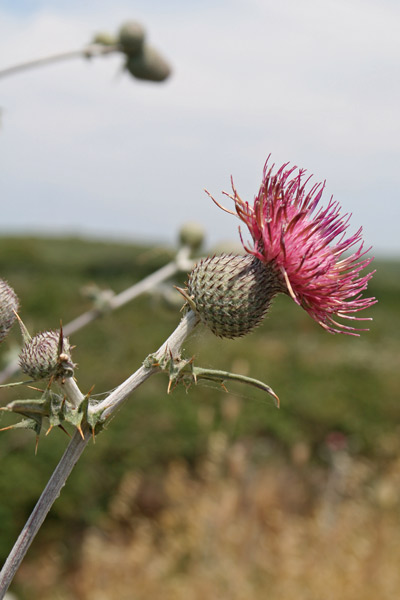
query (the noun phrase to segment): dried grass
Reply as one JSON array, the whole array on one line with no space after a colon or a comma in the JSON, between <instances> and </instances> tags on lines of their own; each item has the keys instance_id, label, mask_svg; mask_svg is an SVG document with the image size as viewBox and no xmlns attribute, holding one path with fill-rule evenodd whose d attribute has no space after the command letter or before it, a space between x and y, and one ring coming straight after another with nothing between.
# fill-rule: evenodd
<instances>
[{"instance_id":1,"label":"dried grass","mask_svg":"<svg viewBox=\"0 0 400 600\"><path fill-rule=\"evenodd\" d=\"M107 519L102 527L86 532L80 552L79 566L65 577L55 546L37 560L31 560L20 572L19 581L24 587L29 579L30 598L39 597L43 600L154 600L201 600L207 599L253 600L383 600L397 598L400 588L400 460L392 458L383 471L365 459L353 459L345 448L330 450L330 469L309 465L309 449L300 446L294 449L291 460L256 461L260 453L253 442L230 445L224 432L210 433L208 453L194 474L182 460L172 463L162 477L149 477L139 473L127 473L112 501Z\"/></svg>"}]
</instances>

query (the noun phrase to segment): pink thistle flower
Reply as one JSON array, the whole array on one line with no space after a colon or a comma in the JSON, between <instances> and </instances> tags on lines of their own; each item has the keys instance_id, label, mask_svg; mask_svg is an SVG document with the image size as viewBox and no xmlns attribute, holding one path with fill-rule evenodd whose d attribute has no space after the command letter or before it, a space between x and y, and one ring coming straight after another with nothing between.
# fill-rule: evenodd
<instances>
[{"instance_id":1,"label":"pink thistle flower","mask_svg":"<svg viewBox=\"0 0 400 600\"><path fill-rule=\"evenodd\" d=\"M336 321L334 317L353 320L372 320L368 318L353 316L359 311L370 307L376 302L376 298L363 298L362 294L374 272L360 276L361 271L369 265L374 258L362 258L370 249L363 251L362 228L346 239L346 232L351 214L340 215L340 205L331 198L326 208L318 206L326 183L315 184L306 192L306 186L312 177L304 178L305 171L296 167L287 168L289 163L284 164L275 174L266 160L261 187L252 205L240 198L232 182L233 195L224 193L235 202L236 215L246 224L252 238L252 244L244 243L239 226L239 231L244 249L274 271L288 293L298 305L302 306L314 320L331 333L344 333L359 336L358 332L367 330L348 326ZM359 246L351 255L342 255L355 246ZM219 207L231 214L235 213L223 207L212 198Z\"/></svg>"}]
</instances>

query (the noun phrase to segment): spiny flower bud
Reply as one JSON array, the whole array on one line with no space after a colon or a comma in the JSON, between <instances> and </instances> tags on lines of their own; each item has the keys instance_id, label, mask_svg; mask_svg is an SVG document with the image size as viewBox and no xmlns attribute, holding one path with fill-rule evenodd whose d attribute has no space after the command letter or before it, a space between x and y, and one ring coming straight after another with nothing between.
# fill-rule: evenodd
<instances>
[{"instance_id":1,"label":"spiny flower bud","mask_svg":"<svg viewBox=\"0 0 400 600\"><path fill-rule=\"evenodd\" d=\"M128 21L122 25L119 31L118 37L118 41L120 45L123 52L130 56L133 56L139 53L142 49L145 37L145 31L141 24L137 22L133 21Z\"/></svg>"},{"instance_id":2,"label":"spiny flower bud","mask_svg":"<svg viewBox=\"0 0 400 600\"><path fill-rule=\"evenodd\" d=\"M4 280L0 279L0 344L8 334L16 318L16 311L18 310L19 304L18 298L12 288Z\"/></svg>"},{"instance_id":3,"label":"spiny flower bud","mask_svg":"<svg viewBox=\"0 0 400 600\"><path fill-rule=\"evenodd\" d=\"M179 240L181 245L186 245L194 251L198 250L202 246L204 239L205 235L204 228L199 224L195 222L186 222L181 228L179 232Z\"/></svg>"},{"instance_id":4,"label":"spiny flower bud","mask_svg":"<svg viewBox=\"0 0 400 600\"><path fill-rule=\"evenodd\" d=\"M171 68L157 50L145 44L139 53L128 57L126 64L126 69L135 77L139 79L157 82L161 82L168 78L171 72Z\"/></svg>"},{"instance_id":5,"label":"spiny flower bud","mask_svg":"<svg viewBox=\"0 0 400 600\"><path fill-rule=\"evenodd\" d=\"M273 297L278 293L285 291L281 278L275 270L264 265L256 258L249 255L241 256L225 254L204 259L196 266L189 275L187 295L193 303L193 308L199 316L202 322L210 328L216 336L232 338L243 336L247 334L260 324L266 313Z\"/></svg>"},{"instance_id":6,"label":"spiny flower bud","mask_svg":"<svg viewBox=\"0 0 400 600\"><path fill-rule=\"evenodd\" d=\"M60 331L47 331L38 334L26 342L20 354L19 361L22 371L35 380L66 375L72 375L74 366L71 358L69 342L67 338L60 339Z\"/></svg>"}]
</instances>

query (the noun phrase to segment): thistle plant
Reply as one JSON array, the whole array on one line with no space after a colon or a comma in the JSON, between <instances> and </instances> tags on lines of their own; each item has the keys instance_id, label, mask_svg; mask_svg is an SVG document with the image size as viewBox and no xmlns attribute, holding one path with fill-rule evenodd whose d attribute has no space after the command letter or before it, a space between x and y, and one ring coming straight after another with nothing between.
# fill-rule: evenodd
<instances>
[{"instance_id":1,"label":"thistle plant","mask_svg":"<svg viewBox=\"0 0 400 600\"><path fill-rule=\"evenodd\" d=\"M0 574L0 600L4 596L14 575L47 514L89 441L101 432L115 412L138 387L154 374L162 372L168 375L167 393L182 383L186 388L202 379L221 383L233 380L262 389L279 404L278 396L265 382L226 371L203 368L195 364L195 357L183 355L182 346L195 327L202 323L220 338L235 338L250 334L262 321L276 294L287 294L328 332L356 335L363 330L336 320L364 321L371 318L357 316L359 312L370 307L376 302L375 298L363 296L373 272L361 274L371 261L363 247L360 230L346 238L349 216L341 216L339 204L331 199L324 208L319 205L324 187L322 183L310 186L303 170L284 165L275 172L266 162L260 190L252 203L242 200L232 183L233 194L225 194L234 202L234 210L226 209L213 199L220 208L237 217L246 225L251 239L247 242L239 232L246 255L225 254L203 258L193 267L192 255L202 246L203 232L193 223L180 231L181 248L172 262L120 294L92 289L94 307L58 331L45 331L31 337L20 318L23 344L18 363L6 371L5 377L19 369L31 379L19 383L43 382L40 397L13 401L1 409L21 416L23 421L3 429L22 427L34 430L38 438L44 423L48 424L47 432L56 426L63 428L66 423L72 424L76 431L15 544ZM100 402L91 398L91 390L81 393L76 380L69 336L101 316L109 313L182 270L189 271L186 289L179 289L184 298L183 315L176 329L155 352L144 358L142 365ZM86 57L118 51L125 55L125 70L137 78L158 82L166 79L170 73L169 65L148 43L143 26L129 21L116 34L97 34L92 44L82 52ZM8 335L19 309L18 296L7 283L0 279L0 342ZM0 76L23 69L26 65L3 71Z\"/></svg>"},{"instance_id":2,"label":"thistle plant","mask_svg":"<svg viewBox=\"0 0 400 600\"><path fill-rule=\"evenodd\" d=\"M90 394L81 393L75 382L69 343L62 331L41 333L31 338L22 324L21 328L25 343L20 356L20 366L31 378L48 380L48 386L39 400L13 401L5 409L25 416L24 425L40 433L43 419L48 419L51 427L67 421L74 424L77 430L9 556L0 575L0 593L4 594L18 566L75 464L91 437L99 433L115 411L137 387L158 371L166 372L169 377L168 392L181 382L187 386L201 379L216 381L238 380L262 389L279 401L270 386L256 380L223 371L216 371L195 366L193 357L185 358L181 352L182 344L201 321L220 337L234 338L248 334L262 321L274 296L279 293L285 293L301 306L328 332L359 335L359 330L339 323L333 317L356 320L369 318L354 316L360 311L373 305L376 298L362 296L373 273L361 275L361 271L370 264L372 258L366 258L361 239L361 229L347 239L344 234L348 226L348 218L340 215L339 205L331 199L326 208L318 207L324 185L314 185L307 192L302 170L288 169L286 164L275 173L266 164L261 188L252 205L242 200L233 185L233 194L229 196L234 202L236 212L224 210L238 216L247 226L252 239L252 243L243 242L246 255L224 254L203 259L189 272L187 289L181 291L186 300L186 311L178 327L157 351L146 358L138 370L100 402L91 401ZM10 316L5 302L2 314L6 315L0 326L8 328ZM187 237L186 232L182 232L182 238L192 242L192 249L198 247L198 236ZM15 293L8 287L4 298L18 305ZM62 395L50 390L55 381ZM359 246L348 256L341 256L355 245Z\"/></svg>"}]
</instances>

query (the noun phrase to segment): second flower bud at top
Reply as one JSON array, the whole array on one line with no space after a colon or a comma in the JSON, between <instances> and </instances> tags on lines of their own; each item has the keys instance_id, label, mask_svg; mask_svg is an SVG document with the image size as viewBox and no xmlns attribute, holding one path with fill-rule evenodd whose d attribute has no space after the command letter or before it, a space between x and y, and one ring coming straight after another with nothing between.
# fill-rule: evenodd
<instances>
[{"instance_id":1,"label":"second flower bud at top","mask_svg":"<svg viewBox=\"0 0 400 600\"><path fill-rule=\"evenodd\" d=\"M197 222L188 222L183 224L179 231L179 241L181 245L187 246L193 251L198 251L204 242L205 234L204 228Z\"/></svg>"},{"instance_id":2,"label":"second flower bud at top","mask_svg":"<svg viewBox=\"0 0 400 600\"><path fill-rule=\"evenodd\" d=\"M171 72L171 68L167 62L157 50L146 43L146 31L140 23L133 21L128 21L120 28L118 36L118 43L122 51L126 56L126 62L125 67L127 71L137 79L157 82L161 82L168 78Z\"/></svg>"}]
</instances>

